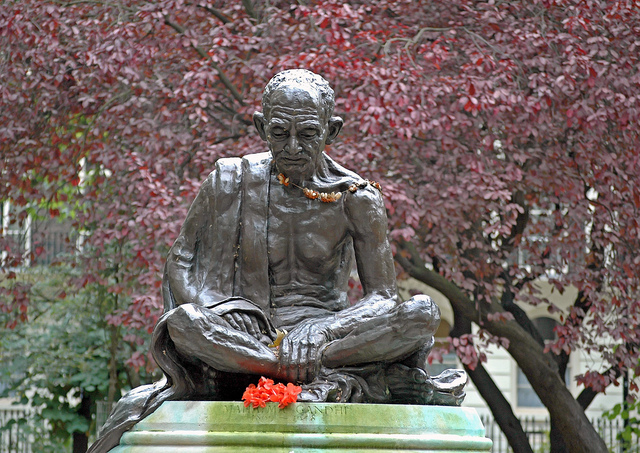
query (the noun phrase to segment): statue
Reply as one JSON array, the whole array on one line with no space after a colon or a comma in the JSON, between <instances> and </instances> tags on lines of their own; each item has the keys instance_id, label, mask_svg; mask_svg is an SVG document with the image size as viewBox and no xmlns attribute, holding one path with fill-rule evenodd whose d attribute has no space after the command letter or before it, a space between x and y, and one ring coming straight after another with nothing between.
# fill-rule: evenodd
<instances>
[{"instance_id":1,"label":"statue","mask_svg":"<svg viewBox=\"0 0 640 453\"><path fill-rule=\"evenodd\" d=\"M325 79L307 70L288 70L275 75L264 90L263 111L254 113L254 122L261 138L268 143L269 152L219 160L199 191L167 259L163 281L164 314L157 323L152 340L153 355L167 380L132 390L118 403L90 452L106 451L117 444L121 434L169 399L239 400L246 386L262 376L302 385L299 401L360 402L459 405L464 397L465 372L451 369L437 377L430 377L424 369L440 318L439 309L428 296L419 295L402 302L397 293L393 259L387 236L387 220L380 186L340 166L322 151L336 139L344 121L333 114L334 93ZM364 292L363 298L352 306L347 299L348 280L355 261Z\"/></svg>"}]
</instances>

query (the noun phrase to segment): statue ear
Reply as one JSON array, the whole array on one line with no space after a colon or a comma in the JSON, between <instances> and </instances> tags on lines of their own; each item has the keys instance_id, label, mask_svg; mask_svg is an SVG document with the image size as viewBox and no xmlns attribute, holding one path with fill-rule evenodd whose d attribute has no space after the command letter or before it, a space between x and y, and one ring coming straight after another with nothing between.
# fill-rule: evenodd
<instances>
[{"instance_id":1,"label":"statue ear","mask_svg":"<svg viewBox=\"0 0 640 453\"><path fill-rule=\"evenodd\" d=\"M253 121L256 128L259 134L263 141L266 141L267 137L266 130L266 120L263 113L259 112L255 112L253 116Z\"/></svg>"},{"instance_id":2,"label":"statue ear","mask_svg":"<svg viewBox=\"0 0 640 453\"><path fill-rule=\"evenodd\" d=\"M343 121L341 117L334 116L329 119L328 124L328 131L327 138L325 142L327 144L331 144L335 139L339 133L343 125Z\"/></svg>"}]
</instances>

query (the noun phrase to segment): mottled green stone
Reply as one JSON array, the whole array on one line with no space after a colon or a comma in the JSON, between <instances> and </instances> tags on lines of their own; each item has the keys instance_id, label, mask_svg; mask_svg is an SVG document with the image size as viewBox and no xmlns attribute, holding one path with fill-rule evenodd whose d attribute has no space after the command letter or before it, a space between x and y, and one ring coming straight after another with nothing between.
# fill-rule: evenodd
<instances>
[{"instance_id":1,"label":"mottled green stone","mask_svg":"<svg viewBox=\"0 0 640 453\"><path fill-rule=\"evenodd\" d=\"M165 403L155 412L122 436L120 445L111 451L112 453L173 452L181 453L256 452L375 452L486 452L491 450L491 440L484 437L484 428L475 410L470 408L430 406L318 403L296 403L279 410L276 403L270 403L264 408L246 408L239 402L174 401Z\"/></svg>"}]
</instances>

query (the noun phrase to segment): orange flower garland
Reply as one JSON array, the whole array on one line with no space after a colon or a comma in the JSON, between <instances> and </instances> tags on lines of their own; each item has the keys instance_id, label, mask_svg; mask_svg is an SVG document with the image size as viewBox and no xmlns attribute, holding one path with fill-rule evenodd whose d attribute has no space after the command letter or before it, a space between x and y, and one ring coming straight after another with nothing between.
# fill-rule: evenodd
<instances>
[{"instance_id":1,"label":"orange flower garland","mask_svg":"<svg viewBox=\"0 0 640 453\"><path fill-rule=\"evenodd\" d=\"M280 409L284 408L291 403L296 402L298 396L301 392L301 387L288 382L286 386L282 383L274 384L273 380L261 376L257 388L254 384L250 384L245 391L242 397L245 407L254 406L252 408L265 407L267 402L277 402Z\"/></svg>"},{"instance_id":2,"label":"orange flower garland","mask_svg":"<svg viewBox=\"0 0 640 453\"><path fill-rule=\"evenodd\" d=\"M325 203L330 203L339 200L342 196L343 192L333 192L329 193L319 192L315 190L300 186L290 181L290 178L286 177L283 173L278 173L277 178L279 183L286 187L292 185L302 190L305 197L313 200L318 199ZM382 192L380 184L374 181L366 180L348 186L348 191L355 192L360 188L364 188L369 184L375 188Z\"/></svg>"}]
</instances>

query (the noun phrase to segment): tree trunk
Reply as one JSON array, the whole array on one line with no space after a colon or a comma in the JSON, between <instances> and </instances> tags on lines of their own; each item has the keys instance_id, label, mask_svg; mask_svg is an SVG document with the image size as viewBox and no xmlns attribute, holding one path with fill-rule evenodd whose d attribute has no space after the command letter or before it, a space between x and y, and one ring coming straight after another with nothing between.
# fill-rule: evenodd
<instances>
[{"instance_id":1,"label":"tree trunk","mask_svg":"<svg viewBox=\"0 0 640 453\"><path fill-rule=\"evenodd\" d=\"M550 453L563 453L567 452L567 447L562 436L562 434L557 425L557 421L552 417L550 420ZM566 381L566 371L570 357L570 355L564 352L554 357L558 366L558 374L564 383Z\"/></svg>"},{"instance_id":2,"label":"tree trunk","mask_svg":"<svg viewBox=\"0 0 640 453\"><path fill-rule=\"evenodd\" d=\"M140 386L141 384L140 373L131 367L125 365L125 372L126 372L129 383L129 385L132 389Z\"/></svg>"},{"instance_id":3,"label":"tree trunk","mask_svg":"<svg viewBox=\"0 0 640 453\"><path fill-rule=\"evenodd\" d=\"M118 379L117 374L117 363L116 358L118 346L118 327L112 325L110 328L110 359L108 368L109 374L109 383L107 401L108 406L111 407L115 399L117 388L117 383Z\"/></svg>"},{"instance_id":4,"label":"tree trunk","mask_svg":"<svg viewBox=\"0 0 640 453\"><path fill-rule=\"evenodd\" d=\"M86 453L88 446L88 434L85 430L85 432L73 432L73 444L72 449L73 453ZM81 401L80 406L77 412L79 415L86 419L89 425L91 421L91 398L84 392L83 392Z\"/></svg>"},{"instance_id":5,"label":"tree trunk","mask_svg":"<svg viewBox=\"0 0 640 453\"><path fill-rule=\"evenodd\" d=\"M536 342L521 328L515 322L489 322L487 328L495 335L505 337L510 340L508 350L526 376L535 391L549 411L550 417L564 441L568 452L583 453L608 452L606 445L587 418L582 408L566 387L558 372L558 365L549 354L545 354L543 348Z\"/></svg>"}]
</instances>

